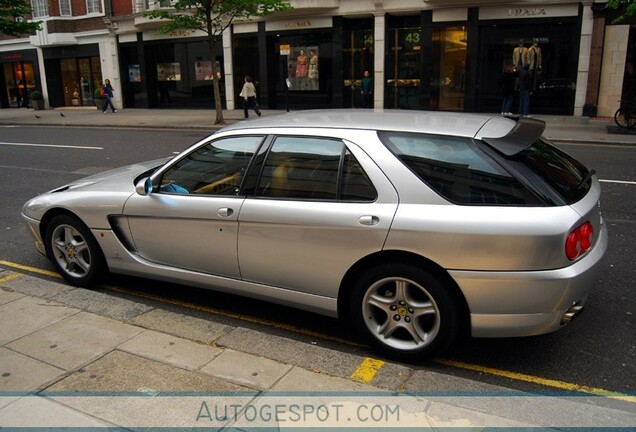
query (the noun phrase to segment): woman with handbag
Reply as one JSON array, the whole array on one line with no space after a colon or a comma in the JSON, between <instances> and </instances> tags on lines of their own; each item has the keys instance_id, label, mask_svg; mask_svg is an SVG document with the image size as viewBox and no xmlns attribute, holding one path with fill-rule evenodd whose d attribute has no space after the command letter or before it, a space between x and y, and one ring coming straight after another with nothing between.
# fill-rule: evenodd
<instances>
[{"instance_id":1,"label":"woman with handbag","mask_svg":"<svg viewBox=\"0 0 636 432\"><path fill-rule=\"evenodd\" d=\"M105 114L107 109L110 105L113 113L117 112L112 102L113 92L113 88L111 84L109 79L105 79L104 84L100 92L105 98L105 101L102 110Z\"/></svg>"}]
</instances>

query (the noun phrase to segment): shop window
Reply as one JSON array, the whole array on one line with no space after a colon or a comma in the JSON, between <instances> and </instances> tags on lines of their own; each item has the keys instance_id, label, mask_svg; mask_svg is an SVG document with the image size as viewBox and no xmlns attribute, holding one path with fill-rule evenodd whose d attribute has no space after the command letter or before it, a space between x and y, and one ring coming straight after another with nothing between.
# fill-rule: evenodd
<instances>
[{"instance_id":1,"label":"shop window","mask_svg":"<svg viewBox=\"0 0 636 432\"><path fill-rule=\"evenodd\" d=\"M464 26L434 29L433 34L433 57L435 61L433 65L432 96L431 106L443 111L464 111L467 43L467 34Z\"/></svg>"},{"instance_id":2,"label":"shop window","mask_svg":"<svg viewBox=\"0 0 636 432\"><path fill-rule=\"evenodd\" d=\"M49 11L48 0L32 0L32 13L34 18L46 17L49 15Z\"/></svg>"},{"instance_id":3,"label":"shop window","mask_svg":"<svg viewBox=\"0 0 636 432\"><path fill-rule=\"evenodd\" d=\"M35 89L35 82L33 64L30 62L17 62L15 63L7 63L3 64L5 81L4 84L6 93L8 96L10 107L27 107L29 102L28 99L28 94Z\"/></svg>"}]
</instances>

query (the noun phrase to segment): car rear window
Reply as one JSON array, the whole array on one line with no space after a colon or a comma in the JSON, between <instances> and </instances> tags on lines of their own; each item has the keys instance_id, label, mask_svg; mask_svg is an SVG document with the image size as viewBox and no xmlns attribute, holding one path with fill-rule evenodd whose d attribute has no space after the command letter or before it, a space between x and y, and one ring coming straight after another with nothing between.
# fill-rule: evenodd
<instances>
[{"instance_id":1,"label":"car rear window","mask_svg":"<svg viewBox=\"0 0 636 432\"><path fill-rule=\"evenodd\" d=\"M447 200L460 205L497 205L526 206L547 205L534 192L525 186L485 152L480 149L472 139L467 138L396 132L382 132L378 134L384 143L409 169L431 188Z\"/></svg>"},{"instance_id":2,"label":"car rear window","mask_svg":"<svg viewBox=\"0 0 636 432\"><path fill-rule=\"evenodd\" d=\"M580 200L586 195L591 186L591 173L584 165L543 138L539 138L533 145L510 158L521 163L528 168L564 200L568 205Z\"/></svg>"}]
</instances>

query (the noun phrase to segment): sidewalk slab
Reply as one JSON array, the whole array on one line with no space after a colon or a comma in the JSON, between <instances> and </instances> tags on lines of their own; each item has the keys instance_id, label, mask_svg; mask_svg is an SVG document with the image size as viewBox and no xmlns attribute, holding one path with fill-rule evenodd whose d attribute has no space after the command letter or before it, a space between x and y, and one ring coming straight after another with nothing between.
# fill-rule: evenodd
<instances>
[{"instance_id":1,"label":"sidewalk slab","mask_svg":"<svg viewBox=\"0 0 636 432\"><path fill-rule=\"evenodd\" d=\"M292 367L292 366L244 353L226 349L216 358L201 369L201 372L215 376L235 383L253 388L265 390L269 388L276 382L282 378Z\"/></svg>"},{"instance_id":2,"label":"sidewalk slab","mask_svg":"<svg viewBox=\"0 0 636 432\"><path fill-rule=\"evenodd\" d=\"M208 345L211 344L224 334L228 333L232 328L226 325L195 317L160 309L155 309L132 319L128 322L135 325L187 339Z\"/></svg>"},{"instance_id":3,"label":"sidewalk slab","mask_svg":"<svg viewBox=\"0 0 636 432\"><path fill-rule=\"evenodd\" d=\"M121 351L115 350L48 388L46 392L140 392L144 393L161 392L225 392L248 391L249 389L206 374L190 371Z\"/></svg>"},{"instance_id":4,"label":"sidewalk slab","mask_svg":"<svg viewBox=\"0 0 636 432\"><path fill-rule=\"evenodd\" d=\"M18 273L10 273L19 277L4 282L1 286L8 288L27 295L37 297L43 299L51 299L60 294L77 289L72 286L54 282L40 278Z\"/></svg>"},{"instance_id":5,"label":"sidewalk slab","mask_svg":"<svg viewBox=\"0 0 636 432\"><path fill-rule=\"evenodd\" d=\"M0 332L0 345L4 345L64 319L80 312L78 309L71 308L59 303L47 300L29 296L25 296L12 302L0 306L0 315L2 318L2 332Z\"/></svg>"},{"instance_id":6,"label":"sidewalk slab","mask_svg":"<svg viewBox=\"0 0 636 432\"><path fill-rule=\"evenodd\" d=\"M65 371L32 358L26 356L3 347L0 347L0 392L28 392L38 390L66 375Z\"/></svg>"},{"instance_id":7,"label":"sidewalk slab","mask_svg":"<svg viewBox=\"0 0 636 432\"><path fill-rule=\"evenodd\" d=\"M221 349L201 344L185 339L150 330L146 330L133 338L116 347L120 350L133 354L188 370L194 371L201 368L223 352Z\"/></svg>"},{"instance_id":8,"label":"sidewalk slab","mask_svg":"<svg viewBox=\"0 0 636 432\"><path fill-rule=\"evenodd\" d=\"M76 369L108 353L118 345L140 333L143 329L114 320L85 312L81 312L11 343L7 347L21 353L68 371Z\"/></svg>"},{"instance_id":9,"label":"sidewalk slab","mask_svg":"<svg viewBox=\"0 0 636 432\"><path fill-rule=\"evenodd\" d=\"M25 296L25 295L10 288L6 287L0 285L0 306L9 303Z\"/></svg>"},{"instance_id":10,"label":"sidewalk slab","mask_svg":"<svg viewBox=\"0 0 636 432\"><path fill-rule=\"evenodd\" d=\"M0 409L0 423L3 428L70 428L80 425L91 428L113 428L115 425L104 422L90 416L41 397L25 397L18 400L3 409Z\"/></svg>"}]
</instances>

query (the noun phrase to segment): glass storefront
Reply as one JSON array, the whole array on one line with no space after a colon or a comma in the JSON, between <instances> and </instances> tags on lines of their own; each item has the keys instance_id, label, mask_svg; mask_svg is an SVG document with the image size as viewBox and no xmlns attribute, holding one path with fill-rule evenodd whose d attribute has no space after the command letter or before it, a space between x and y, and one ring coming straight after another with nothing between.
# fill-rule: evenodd
<instances>
[{"instance_id":1,"label":"glass storefront","mask_svg":"<svg viewBox=\"0 0 636 432\"><path fill-rule=\"evenodd\" d=\"M6 95L3 105L14 108L25 107L29 107L29 93L36 88L36 84L34 70L34 66L32 62L21 62L3 63L3 74L4 78L3 83L4 89L3 94Z\"/></svg>"},{"instance_id":2,"label":"glass storefront","mask_svg":"<svg viewBox=\"0 0 636 432\"><path fill-rule=\"evenodd\" d=\"M499 78L507 66L514 66L518 69L527 63L533 78L533 88L530 100L530 114L552 114L573 115L576 84L579 37L578 24L575 18L554 23L523 22L523 26L519 24L501 23L481 26L479 34L479 49L477 97L477 110L484 112L499 112L501 108L501 93L499 89ZM513 113L517 112L518 100L516 96L513 105Z\"/></svg>"},{"instance_id":3,"label":"glass storefront","mask_svg":"<svg viewBox=\"0 0 636 432\"><path fill-rule=\"evenodd\" d=\"M360 19L356 20L344 20L343 51L343 69L344 87L343 91L344 107L349 107L354 108L363 106L362 96L360 89L360 84L364 71L369 71L370 76L373 77L374 44L373 23L373 19Z\"/></svg>"},{"instance_id":4,"label":"glass storefront","mask_svg":"<svg viewBox=\"0 0 636 432\"><path fill-rule=\"evenodd\" d=\"M467 34L465 26L457 26L434 29L433 34L432 48L434 61L432 65L431 108L443 111L464 111L464 106L466 70Z\"/></svg>"},{"instance_id":5,"label":"glass storefront","mask_svg":"<svg viewBox=\"0 0 636 432\"><path fill-rule=\"evenodd\" d=\"M137 44L122 44L120 51L121 57L122 83L126 107L175 108L207 108L214 107L214 99L212 77L212 65L208 43L201 41L181 41L179 42L144 42L141 51ZM223 78L223 60L219 53L222 49L220 41L217 45L217 53L215 64L219 79ZM221 98L225 102L224 83L220 82Z\"/></svg>"},{"instance_id":6,"label":"glass storefront","mask_svg":"<svg viewBox=\"0 0 636 432\"><path fill-rule=\"evenodd\" d=\"M60 64L63 89L64 106L92 106L95 104L94 99L94 90L101 87L102 77L99 57L83 58L61 59Z\"/></svg>"},{"instance_id":7,"label":"glass storefront","mask_svg":"<svg viewBox=\"0 0 636 432\"><path fill-rule=\"evenodd\" d=\"M414 17L391 17L391 25L388 29L386 38L387 44L386 48L385 83L386 88L385 107L399 109L420 109L420 98L422 71L422 60L421 56L422 46L422 35L419 23L419 16Z\"/></svg>"}]
</instances>

